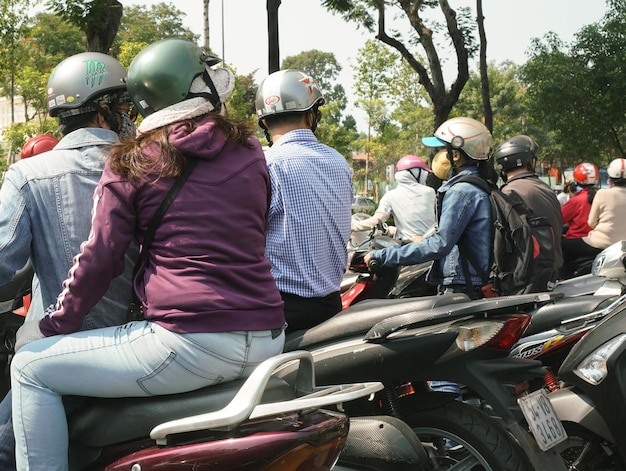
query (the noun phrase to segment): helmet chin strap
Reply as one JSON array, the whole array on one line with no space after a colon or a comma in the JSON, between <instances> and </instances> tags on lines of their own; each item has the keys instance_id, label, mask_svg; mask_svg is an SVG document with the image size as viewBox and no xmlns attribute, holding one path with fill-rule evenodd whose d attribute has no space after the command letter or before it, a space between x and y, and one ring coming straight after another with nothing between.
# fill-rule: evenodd
<instances>
[{"instance_id":1,"label":"helmet chin strap","mask_svg":"<svg viewBox=\"0 0 626 471\"><path fill-rule=\"evenodd\" d=\"M218 93L214 83L210 76L206 67L201 77L209 88L211 93L207 92L189 93L186 98L190 98L201 97L207 99L213 106L215 112L219 113L222 107L222 104Z\"/></svg>"},{"instance_id":2,"label":"helmet chin strap","mask_svg":"<svg viewBox=\"0 0 626 471\"><path fill-rule=\"evenodd\" d=\"M458 173L458 169L454 160L454 150L455 150L451 144L447 143L446 144L446 152L448 160L449 161L451 166L452 174L455 175Z\"/></svg>"},{"instance_id":3,"label":"helmet chin strap","mask_svg":"<svg viewBox=\"0 0 626 471\"><path fill-rule=\"evenodd\" d=\"M268 129L263 122L263 120L259 118L258 124L262 129L263 131L269 147L272 147L273 143L271 135Z\"/></svg>"}]
</instances>

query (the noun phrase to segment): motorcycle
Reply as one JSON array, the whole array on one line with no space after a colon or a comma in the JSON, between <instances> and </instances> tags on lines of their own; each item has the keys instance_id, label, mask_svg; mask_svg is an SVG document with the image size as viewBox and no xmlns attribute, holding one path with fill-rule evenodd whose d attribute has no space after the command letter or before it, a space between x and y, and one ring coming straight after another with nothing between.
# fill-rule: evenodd
<instances>
[{"instance_id":1,"label":"motorcycle","mask_svg":"<svg viewBox=\"0 0 626 471\"><path fill-rule=\"evenodd\" d=\"M567 459L570 469L583 470L626 470L626 416L621 406L626 400L626 391L623 379L623 373L626 369L626 296L622 296L598 324L574 345L558 370L558 387L546 395L563 424L568 435L568 439L562 442L558 448L563 457ZM545 388L537 392L544 394Z\"/></svg>"},{"instance_id":2,"label":"motorcycle","mask_svg":"<svg viewBox=\"0 0 626 471\"><path fill-rule=\"evenodd\" d=\"M593 294L600 295L612 295L617 296L626 293L626 241L619 241L606 248L596 256L591 267L591 273L557 282L555 286L554 291L561 292L566 296L571 297Z\"/></svg>"},{"instance_id":3,"label":"motorcycle","mask_svg":"<svg viewBox=\"0 0 626 471\"><path fill-rule=\"evenodd\" d=\"M403 243L387 235L389 232L387 226L379 224L367 233L365 237L353 233L349 247L349 265L341 287L342 309L346 309L365 299L374 299L415 297L432 295L436 294L436 287L426 282L426 276L431 267L432 261L410 266L396 267L376 267L368 266L364 260L365 255L372 250L385 248L402 244Z\"/></svg>"},{"instance_id":4,"label":"motorcycle","mask_svg":"<svg viewBox=\"0 0 626 471\"><path fill-rule=\"evenodd\" d=\"M552 370L557 371L565 357L576 342L587 332L595 327L604 317L611 312L620 295L626 294L626 242L619 242L609 247L596 256L593 266L593 274L559 283L554 292L564 293L564 298L553 304L543 306L534 312L530 323L524 335L512 350L511 357L537 359ZM591 293L588 289L593 286ZM593 276L594 283L590 282Z\"/></svg>"},{"instance_id":5,"label":"motorcycle","mask_svg":"<svg viewBox=\"0 0 626 471\"><path fill-rule=\"evenodd\" d=\"M431 464L442 466L434 469L482 469L486 470L565 469L561 458L553 448L541 449L529 431L516 397L524 395L528 378L542 378L548 372L539 361L511 358L507 355L530 321L529 312L541 305L553 302L562 295L543 294L472 300L462 293L400 299L367 299L345 310L323 323L307 330L288 334L285 351L305 349L313 354L318 384L331 384L340 378L350 381L381 381L386 388L376 395L376 400L366 404L356 401L345 407L349 415L362 416L384 414L399 418L411 426L428 452ZM429 386L430 379L460 382L493 407L496 419L473 405L459 401L455 394L433 391ZM282 378L290 378L294 371L284 367L276 373Z\"/></svg>"},{"instance_id":6,"label":"motorcycle","mask_svg":"<svg viewBox=\"0 0 626 471\"><path fill-rule=\"evenodd\" d=\"M316 386L315 366L309 352L299 350L278 355L260 364L249 377L185 393L145 398L75 398L68 413L70 471L95 470L115 471L128 470L249 470L327 471L337 465L341 471L365 470L365 463L376 463L379 470L422 470L427 462L426 452L410 427L396 418L382 415L363 417L348 417L343 409L349 402L362 399L366 402L384 387L375 381ZM24 289L30 282L30 273L25 269L15 282L0 288L0 304L5 312L0 315L2 359L8 370L16 332L25 318L12 312L21 302ZM275 371L288 364L297 370L292 382L276 377ZM2 377L8 390L8 373Z\"/></svg>"}]
</instances>

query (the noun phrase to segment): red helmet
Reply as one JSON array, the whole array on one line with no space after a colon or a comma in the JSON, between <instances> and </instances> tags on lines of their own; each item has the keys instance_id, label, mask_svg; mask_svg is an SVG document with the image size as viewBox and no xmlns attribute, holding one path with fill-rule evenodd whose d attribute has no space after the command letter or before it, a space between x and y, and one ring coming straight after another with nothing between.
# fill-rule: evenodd
<instances>
[{"instance_id":1,"label":"red helmet","mask_svg":"<svg viewBox=\"0 0 626 471\"><path fill-rule=\"evenodd\" d=\"M21 152L21 159L32 157L33 156L53 149L59 141L55 136L48 134L39 134L28 139L23 146Z\"/></svg>"},{"instance_id":2,"label":"red helmet","mask_svg":"<svg viewBox=\"0 0 626 471\"><path fill-rule=\"evenodd\" d=\"M598 168L596 165L589 163L581 163L575 167L573 177L576 183L580 185L595 185L600 181Z\"/></svg>"}]
</instances>

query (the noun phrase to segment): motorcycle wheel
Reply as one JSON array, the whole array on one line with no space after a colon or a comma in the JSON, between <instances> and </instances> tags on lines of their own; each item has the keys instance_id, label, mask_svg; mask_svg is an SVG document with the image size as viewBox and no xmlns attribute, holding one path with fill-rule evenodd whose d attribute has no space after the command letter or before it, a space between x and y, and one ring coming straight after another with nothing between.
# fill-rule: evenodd
<instances>
[{"instance_id":1,"label":"motorcycle wheel","mask_svg":"<svg viewBox=\"0 0 626 471\"><path fill-rule=\"evenodd\" d=\"M575 469L581 471L623 471L624 468L619 464L616 457L617 453L611 450L612 446L599 437L585 429L577 424L569 423L563 423L569 438L555 446L568 469Z\"/></svg>"},{"instance_id":2,"label":"motorcycle wheel","mask_svg":"<svg viewBox=\"0 0 626 471\"><path fill-rule=\"evenodd\" d=\"M452 401L436 408L413 413L406 420L419 438L429 454L429 460L433 469L450 470L459 469L477 471L532 471L532 466L524 453L504 427L483 412L469 405L456 401Z\"/></svg>"}]
</instances>

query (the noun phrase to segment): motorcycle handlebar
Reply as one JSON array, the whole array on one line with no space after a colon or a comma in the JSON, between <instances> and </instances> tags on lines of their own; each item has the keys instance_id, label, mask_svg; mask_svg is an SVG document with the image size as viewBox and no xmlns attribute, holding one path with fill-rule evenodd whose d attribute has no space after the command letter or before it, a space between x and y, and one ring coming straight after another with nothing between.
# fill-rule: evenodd
<instances>
[{"instance_id":1,"label":"motorcycle handlebar","mask_svg":"<svg viewBox=\"0 0 626 471\"><path fill-rule=\"evenodd\" d=\"M371 258L368 264L368 269L371 273L375 273L379 271L381 267L381 265L379 261Z\"/></svg>"}]
</instances>

